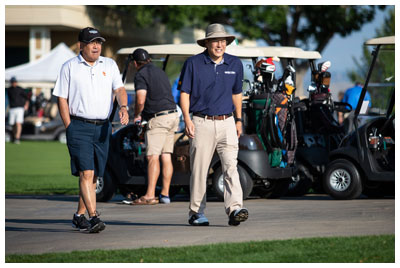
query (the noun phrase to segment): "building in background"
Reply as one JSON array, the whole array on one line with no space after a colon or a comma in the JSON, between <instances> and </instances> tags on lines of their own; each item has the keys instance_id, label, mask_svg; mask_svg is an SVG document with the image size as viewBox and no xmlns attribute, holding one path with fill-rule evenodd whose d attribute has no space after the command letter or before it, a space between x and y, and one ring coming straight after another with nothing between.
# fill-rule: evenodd
<instances>
[{"instance_id":1,"label":"building in background","mask_svg":"<svg viewBox=\"0 0 400 268\"><path fill-rule=\"evenodd\" d=\"M77 54L79 51L77 37L80 29L89 26L99 29L107 41L102 54L108 57L115 58L122 69L123 60L117 58L116 52L123 47L128 47L152 44L181 43L191 43L205 35L203 30L184 29L176 33L169 32L164 25L158 25L152 28L138 28L133 24L130 16L122 12L117 11L104 6L100 6L38 5L5 5L5 68L11 67L36 60L48 53L59 44L63 42L72 50ZM50 89L33 89L35 94L41 91L47 96L50 96Z\"/></svg>"}]
</instances>

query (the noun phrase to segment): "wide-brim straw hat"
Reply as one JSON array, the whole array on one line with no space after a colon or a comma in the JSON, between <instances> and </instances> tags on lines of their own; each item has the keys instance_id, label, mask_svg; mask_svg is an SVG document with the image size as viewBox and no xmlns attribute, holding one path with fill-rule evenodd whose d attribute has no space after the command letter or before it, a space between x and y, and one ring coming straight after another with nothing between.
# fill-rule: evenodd
<instances>
[{"instance_id":1,"label":"wide-brim straw hat","mask_svg":"<svg viewBox=\"0 0 400 268\"><path fill-rule=\"evenodd\" d=\"M197 40L197 42L200 46L205 47L205 40L209 39L220 38L225 38L227 42L227 45L231 44L235 39L236 37L233 35L228 34L225 30L224 26L220 24L211 24L207 27L206 32L206 37L202 39Z\"/></svg>"}]
</instances>

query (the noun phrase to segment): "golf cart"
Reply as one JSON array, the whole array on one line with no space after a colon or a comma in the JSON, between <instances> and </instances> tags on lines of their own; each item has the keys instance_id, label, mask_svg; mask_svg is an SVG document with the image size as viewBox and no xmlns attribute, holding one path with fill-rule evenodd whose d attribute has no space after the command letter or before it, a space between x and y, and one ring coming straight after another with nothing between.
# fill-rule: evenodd
<instances>
[{"instance_id":1,"label":"golf cart","mask_svg":"<svg viewBox=\"0 0 400 268\"><path fill-rule=\"evenodd\" d=\"M57 102L55 98L51 98L50 100L45 100L42 102L43 110L43 115L39 116L31 114L25 117L23 125L22 124L21 140L35 140L48 141L57 140L62 143L66 143L66 134L64 125L62 120L59 114L58 109ZM8 124L8 120L6 120L5 127L5 141L9 142L13 141L13 127Z\"/></svg>"},{"instance_id":2,"label":"golf cart","mask_svg":"<svg viewBox=\"0 0 400 268\"><path fill-rule=\"evenodd\" d=\"M394 106L395 102L394 85L394 62L392 66L387 62L383 62L385 56L394 59L395 36L370 39L364 45L374 46L371 64L351 123L354 124L354 130L342 140L338 148L330 153L329 157L330 161L324 174L322 183L326 192L335 199L351 199L358 198L362 193L370 197L381 197L387 195L394 195L395 169L395 143ZM359 125L359 115L365 114L367 110L378 107L382 115L371 117L364 125ZM368 108L368 101L363 100L368 89L372 99L372 107ZM384 72L378 65L386 67ZM381 81L373 81L377 78Z\"/></svg>"},{"instance_id":3,"label":"golf cart","mask_svg":"<svg viewBox=\"0 0 400 268\"><path fill-rule=\"evenodd\" d=\"M293 165L272 167L265 146L266 137L252 127L255 123L248 117L253 117L257 110L257 120L263 120L262 112L268 99L265 94L265 88L261 87L264 83L254 82L254 74L248 66L255 66L258 57L279 57L292 50L301 51L302 49L278 47L274 47L262 49L255 47L251 48L231 45L227 47L226 52L239 57L244 65L244 79L249 82L243 84L245 97L243 102L244 134L239 140L238 167L244 200L253 192L265 197L279 197L285 194L292 177ZM145 149L143 134L143 127L130 123L127 127L122 127L113 133L110 145L109 155L104 177L98 179L96 192L98 201L109 201L118 187L122 195L132 192L138 195L144 194L147 187L147 161L144 153ZM149 52L155 64L159 64L168 74L174 69L179 72L186 58L202 52L203 48L195 44L140 46ZM170 196L177 192L183 187L188 189L190 174L189 141L183 130L175 134L175 141L174 152L172 156L174 171L171 183ZM220 161L217 153L215 153L210 165L207 184L212 193L219 199L223 200L223 176ZM128 56L123 77L128 83L133 80L134 72L128 67L131 60L130 54L137 48L133 47L119 50L118 54ZM263 100L262 105L257 104L258 100ZM254 88L255 84L260 85Z\"/></svg>"},{"instance_id":4,"label":"golf cart","mask_svg":"<svg viewBox=\"0 0 400 268\"><path fill-rule=\"evenodd\" d=\"M293 181L289 186L288 195L295 196L301 196L305 194L312 188L318 192L322 191L321 181L326 167L329 161L329 152L337 148L344 137L346 133L344 126L340 125L334 116L335 112L349 113L352 108L348 103L338 102L334 102L329 89L331 76L329 71L330 61L321 62L316 66L315 60L321 57L308 56L311 73L311 83L307 90L309 94L308 98L302 99L295 110L295 115L297 131L298 145L296 152L296 165L297 169Z\"/></svg>"}]
</instances>

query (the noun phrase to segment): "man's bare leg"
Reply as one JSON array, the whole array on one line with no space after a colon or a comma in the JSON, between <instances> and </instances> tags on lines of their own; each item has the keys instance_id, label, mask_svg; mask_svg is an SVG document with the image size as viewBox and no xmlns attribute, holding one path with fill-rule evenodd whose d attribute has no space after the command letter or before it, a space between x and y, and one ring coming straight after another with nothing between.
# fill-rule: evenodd
<instances>
[{"instance_id":1,"label":"man's bare leg","mask_svg":"<svg viewBox=\"0 0 400 268\"><path fill-rule=\"evenodd\" d=\"M169 196L169 190L172 177L173 173L173 167L170 153L166 153L161 155L162 167L162 180L163 182L161 194L165 196Z\"/></svg>"},{"instance_id":2,"label":"man's bare leg","mask_svg":"<svg viewBox=\"0 0 400 268\"><path fill-rule=\"evenodd\" d=\"M157 182L160 172L160 168L159 155L149 155L151 156L147 156L148 164L148 185L146 194L143 196L147 199L151 199L155 198L155 190Z\"/></svg>"},{"instance_id":3,"label":"man's bare leg","mask_svg":"<svg viewBox=\"0 0 400 268\"><path fill-rule=\"evenodd\" d=\"M87 210L90 218L96 216L96 202L95 187L95 183L93 183L94 179L95 179L94 174L94 170L86 170L80 172L80 195L82 198L83 203ZM81 205L79 202L78 209L78 211Z\"/></svg>"}]
</instances>

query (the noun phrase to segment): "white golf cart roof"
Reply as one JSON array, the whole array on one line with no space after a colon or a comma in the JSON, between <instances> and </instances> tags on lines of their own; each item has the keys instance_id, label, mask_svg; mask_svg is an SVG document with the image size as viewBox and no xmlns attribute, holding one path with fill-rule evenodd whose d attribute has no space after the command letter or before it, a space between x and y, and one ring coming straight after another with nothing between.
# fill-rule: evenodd
<instances>
[{"instance_id":1,"label":"white golf cart roof","mask_svg":"<svg viewBox=\"0 0 400 268\"><path fill-rule=\"evenodd\" d=\"M164 55L187 56L192 56L201 53L206 49L196 44L176 44L154 45L142 46L127 48L123 48L118 50L117 54L131 54L134 50L138 48L142 48L146 50L149 54L154 55ZM262 56L263 52L256 47L246 47L234 45L229 45L231 46L227 46L226 51L228 53L240 57L255 57Z\"/></svg>"},{"instance_id":2,"label":"white golf cart roof","mask_svg":"<svg viewBox=\"0 0 400 268\"><path fill-rule=\"evenodd\" d=\"M369 40L364 43L366 45L394 45L395 43L395 36L388 36L384 37L374 38Z\"/></svg>"},{"instance_id":3,"label":"white golf cart roof","mask_svg":"<svg viewBox=\"0 0 400 268\"><path fill-rule=\"evenodd\" d=\"M284 58L303 59L320 59L321 57L320 53L317 51L304 51L303 49L295 47L290 47L286 46L278 47L267 46L265 47L257 47L263 51L263 56L266 57L273 57L275 56L279 58Z\"/></svg>"},{"instance_id":4,"label":"white golf cart roof","mask_svg":"<svg viewBox=\"0 0 400 268\"><path fill-rule=\"evenodd\" d=\"M300 48L292 47L245 47L237 45L230 45L226 47L226 52L233 55L244 58L265 57L291 58L308 59L317 59L321 58L320 52L314 51L305 51ZM154 45L140 46L136 47L124 48L118 50L117 54L131 54L134 50L138 48L142 48L146 50L149 54L154 55L164 55L187 56L195 55L200 53L204 51L204 48L198 45L199 44L176 44Z\"/></svg>"}]
</instances>

